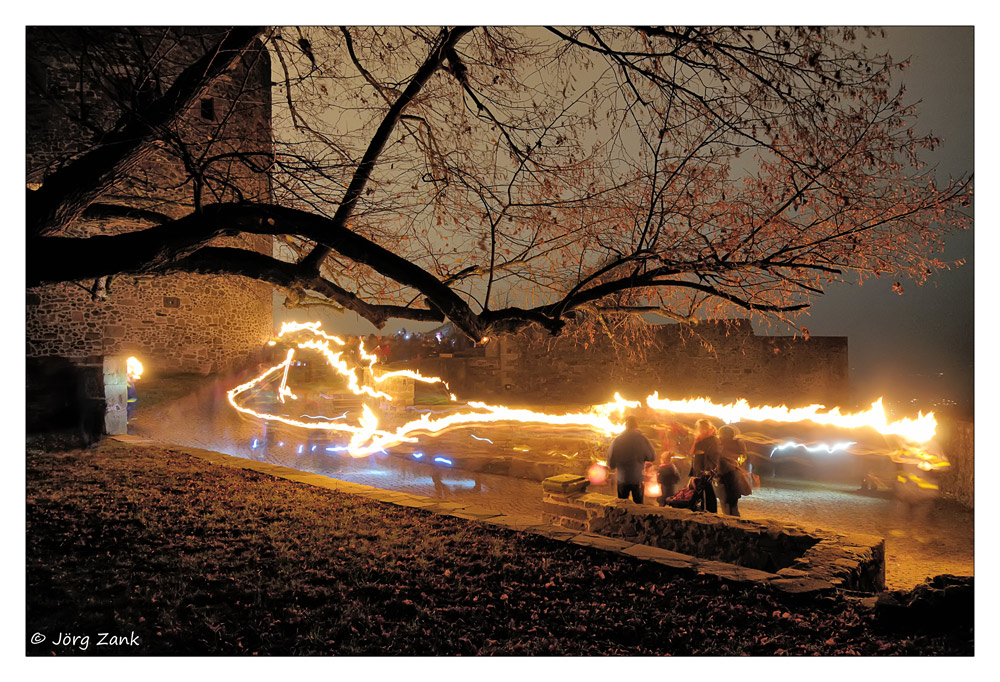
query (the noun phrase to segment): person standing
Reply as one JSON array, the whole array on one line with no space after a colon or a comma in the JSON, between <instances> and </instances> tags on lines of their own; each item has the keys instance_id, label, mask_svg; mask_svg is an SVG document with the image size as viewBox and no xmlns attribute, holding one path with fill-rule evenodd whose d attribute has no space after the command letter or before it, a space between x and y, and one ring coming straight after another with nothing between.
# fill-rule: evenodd
<instances>
[{"instance_id":1,"label":"person standing","mask_svg":"<svg viewBox=\"0 0 1000 682\"><path fill-rule=\"evenodd\" d=\"M665 452L661 454L660 465L657 472L657 481L660 487L660 494L658 501L660 506L666 506L666 501L675 495L677 491L677 485L680 480L680 475L676 466L672 460L671 452Z\"/></svg>"},{"instance_id":2,"label":"person standing","mask_svg":"<svg viewBox=\"0 0 1000 682\"><path fill-rule=\"evenodd\" d=\"M719 467L720 455L720 444L716 434L715 426L707 419L698 419L695 425L695 441L692 447L693 460L691 470L691 479L701 479L702 498L698 506L703 510L712 513L717 513L717 500L712 483Z\"/></svg>"},{"instance_id":3,"label":"person standing","mask_svg":"<svg viewBox=\"0 0 1000 682\"><path fill-rule=\"evenodd\" d=\"M655 454L652 444L640 431L636 417L628 416L625 421L626 429L613 440L608 450L608 467L616 470L618 499L628 499L630 493L635 503L642 504L644 493L644 474L645 462L654 462Z\"/></svg>"},{"instance_id":4,"label":"person standing","mask_svg":"<svg viewBox=\"0 0 1000 682\"><path fill-rule=\"evenodd\" d=\"M729 426L723 426L718 431L720 445L719 480L723 513L739 517L738 501L745 488L747 475L741 466L741 462L746 460L746 446L742 441L735 438L735 430Z\"/></svg>"}]
</instances>

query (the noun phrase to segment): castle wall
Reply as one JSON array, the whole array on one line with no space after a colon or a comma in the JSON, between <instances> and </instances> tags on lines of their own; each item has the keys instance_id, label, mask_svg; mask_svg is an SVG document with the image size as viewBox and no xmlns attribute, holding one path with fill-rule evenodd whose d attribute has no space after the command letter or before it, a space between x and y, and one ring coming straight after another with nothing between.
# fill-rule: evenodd
<instances>
[{"instance_id":1,"label":"castle wall","mask_svg":"<svg viewBox=\"0 0 1000 682\"><path fill-rule=\"evenodd\" d=\"M849 397L847 337L817 337L807 338L756 336L748 320L739 320L724 324L702 324L697 327L698 339L681 333L677 324L658 327L644 360L624 360L608 338L598 336L585 342L569 338L533 336L502 337L465 355L422 361L428 372L438 372L465 395L499 396L527 401L589 403L608 401L616 390L634 399L658 390L662 397L678 398L704 396L720 402L744 397L752 402L797 406L814 403L844 406Z\"/></svg>"},{"instance_id":2,"label":"castle wall","mask_svg":"<svg viewBox=\"0 0 1000 682\"><path fill-rule=\"evenodd\" d=\"M26 349L28 357L60 356L82 361L109 354L135 353L158 371L209 371L227 369L263 347L272 332L271 286L247 278L188 274L116 278L110 283L108 301L94 301L87 290L94 282L62 283L27 290ZM27 184L39 183L74 154L90 148L95 137L91 125L107 129L145 90L162 92L183 69L220 37L218 28L54 28L28 28ZM157 213L172 220L194 211L194 176L201 178L204 202L271 199L268 168L273 151L271 127L270 60L261 45L220 78L185 114L174 132L177 141L157 146L132 173L99 201ZM114 234L151 227L155 222L137 214L126 219L84 217L66 231L67 236ZM247 236L215 239L211 246L239 246L271 255L272 241L269 237Z\"/></svg>"}]
</instances>

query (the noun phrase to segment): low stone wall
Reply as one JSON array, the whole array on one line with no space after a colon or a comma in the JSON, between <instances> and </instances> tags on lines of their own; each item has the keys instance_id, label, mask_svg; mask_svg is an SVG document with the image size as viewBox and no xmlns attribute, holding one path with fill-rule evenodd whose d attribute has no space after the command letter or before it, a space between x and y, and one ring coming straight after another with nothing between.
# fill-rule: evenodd
<instances>
[{"instance_id":1,"label":"low stone wall","mask_svg":"<svg viewBox=\"0 0 1000 682\"><path fill-rule=\"evenodd\" d=\"M587 478L567 474L548 478L543 481L543 520L554 525L581 531L588 531L697 557L746 567L772 574L774 578L794 578L828 584L833 587L875 593L885 588L885 545L883 539L865 535L847 535L821 530L808 531L800 526L772 521L760 521L679 509L638 505L606 495L586 493Z\"/></svg>"}]
</instances>

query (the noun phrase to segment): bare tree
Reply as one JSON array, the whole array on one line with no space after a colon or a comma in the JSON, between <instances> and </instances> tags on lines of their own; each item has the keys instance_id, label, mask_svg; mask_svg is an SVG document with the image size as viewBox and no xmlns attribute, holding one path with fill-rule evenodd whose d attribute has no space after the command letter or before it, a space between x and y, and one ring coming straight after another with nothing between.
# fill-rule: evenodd
<instances>
[{"instance_id":1,"label":"bare tree","mask_svg":"<svg viewBox=\"0 0 1000 682\"><path fill-rule=\"evenodd\" d=\"M946 263L937 258L947 232L968 227L971 178L958 178L939 188L919 155L939 141L914 132L916 110L890 84L890 73L906 64L866 52L852 29L804 28L338 28L233 29L153 95L130 97L131 107L84 152L68 159L28 194L28 284L98 279L113 274L185 272L245 275L283 288L294 305L323 304L352 310L380 327L391 317L451 321L472 339L535 325L557 334L567 322L606 324L606 317L654 312L681 322L730 315L736 308L788 321L830 282L875 275L922 280ZM274 153L268 160L238 150L212 154L172 133L184 110L259 38L266 41L275 62ZM125 234L72 237L72 225L128 175L142 156L165 144L192 159L186 188L193 196L189 213L143 223ZM212 170L221 159L234 159L271 180L276 198L268 204L232 194ZM214 242L222 235L273 235L285 244L289 259Z\"/></svg>"}]
</instances>

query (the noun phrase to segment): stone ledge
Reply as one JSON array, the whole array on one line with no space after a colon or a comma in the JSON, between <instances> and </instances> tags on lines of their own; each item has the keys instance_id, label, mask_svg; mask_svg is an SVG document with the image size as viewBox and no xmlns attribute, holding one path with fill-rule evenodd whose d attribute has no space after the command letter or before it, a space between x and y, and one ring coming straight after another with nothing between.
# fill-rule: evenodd
<instances>
[{"instance_id":1,"label":"stone ledge","mask_svg":"<svg viewBox=\"0 0 1000 682\"><path fill-rule=\"evenodd\" d=\"M562 495L568 495L576 493L583 493L589 484L589 480L584 477L573 474L559 474L561 475L551 476L542 481L542 487L544 491Z\"/></svg>"},{"instance_id":2,"label":"stone ledge","mask_svg":"<svg viewBox=\"0 0 1000 682\"><path fill-rule=\"evenodd\" d=\"M621 552L627 548L634 546L633 543L592 533L580 533L569 539L569 542L579 545L617 552Z\"/></svg>"},{"instance_id":3,"label":"stone ledge","mask_svg":"<svg viewBox=\"0 0 1000 682\"><path fill-rule=\"evenodd\" d=\"M543 521L579 532L584 538L597 533L634 546L625 553L651 560L692 566L699 572L713 573L725 579L744 581L772 581L782 592L819 594L830 587L875 593L885 588L885 544L882 538L854 534L850 535L819 529L811 531L797 525L777 521L727 517L704 512L630 504L609 496L591 493L565 494L558 492L571 483L572 476L560 476L543 482ZM674 551L674 556L658 555L657 551ZM573 539L579 545L588 541Z\"/></svg>"}]
</instances>

